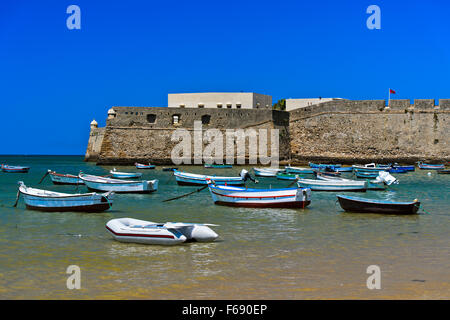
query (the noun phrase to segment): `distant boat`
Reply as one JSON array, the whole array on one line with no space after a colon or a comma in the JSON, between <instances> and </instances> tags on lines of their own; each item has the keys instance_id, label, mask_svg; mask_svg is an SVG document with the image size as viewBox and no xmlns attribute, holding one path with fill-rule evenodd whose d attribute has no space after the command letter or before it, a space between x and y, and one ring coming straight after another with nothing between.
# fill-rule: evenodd
<instances>
[{"instance_id":1,"label":"distant boat","mask_svg":"<svg viewBox=\"0 0 450 320\"><path fill-rule=\"evenodd\" d=\"M187 241L210 242L215 240L219 236L209 226L218 226L211 224L205 224L174 222L159 223L129 218L120 218L118 219L113 219L107 222L106 228L116 241L120 242L149 244L162 245L176 245Z\"/></svg>"},{"instance_id":2,"label":"distant boat","mask_svg":"<svg viewBox=\"0 0 450 320\"><path fill-rule=\"evenodd\" d=\"M268 208L304 208L310 204L311 190L307 188L294 188L272 189L254 189L239 187L214 185L211 181L208 185L212 198L215 204L220 205L239 207Z\"/></svg>"},{"instance_id":3,"label":"distant boat","mask_svg":"<svg viewBox=\"0 0 450 320\"><path fill-rule=\"evenodd\" d=\"M298 174L290 173L288 173L280 172L276 174L276 178L282 180L296 180L298 178Z\"/></svg>"},{"instance_id":4,"label":"distant boat","mask_svg":"<svg viewBox=\"0 0 450 320\"><path fill-rule=\"evenodd\" d=\"M352 165L352 166L355 172L357 170L361 172L370 172L385 171L389 168L385 167L378 167L373 163L369 164L363 165Z\"/></svg>"},{"instance_id":5,"label":"distant boat","mask_svg":"<svg viewBox=\"0 0 450 320\"><path fill-rule=\"evenodd\" d=\"M364 171L360 171L359 169L355 169L355 174L357 178L361 178L365 179L372 178L376 178L378 176L379 172L383 172L385 170L381 171L370 171L372 172Z\"/></svg>"},{"instance_id":6,"label":"distant boat","mask_svg":"<svg viewBox=\"0 0 450 320\"><path fill-rule=\"evenodd\" d=\"M128 181L97 176L80 173L79 177L85 184L90 190L103 191L112 191L118 193L148 193L156 191L158 187L158 180L146 180L136 181L130 180Z\"/></svg>"},{"instance_id":7,"label":"distant boat","mask_svg":"<svg viewBox=\"0 0 450 320\"><path fill-rule=\"evenodd\" d=\"M136 168L139 169L155 169L155 165L147 164L147 165L145 164L135 163Z\"/></svg>"},{"instance_id":8,"label":"distant boat","mask_svg":"<svg viewBox=\"0 0 450 320\"><path fill-rule=\"evenodd\" d=\"M440 169L442 170L438 170L437 173L440 174L450 174L450 169Z\"/></svg>"},{"instance_id":9,"label":"distant boat","mask_svg":"<svg viewBox=\"0 0 450 320\"><path fill-rule=\"evenodd\" d=\"M445 168L445 165L443 164L426 164L422 162L418 162L418 165L420 169L429 170L440 170Z\"/></svg>"},{"instance_id":10,"label":"distant boat","mask_svg":"<svg viewBox=\"0 0 450 320\"><path fill-rule=\"evenodd\" d=\"M295 167L288 165L289 166L285 166L285 172L291 174L295 173L298 174L314 174L314 170L312 168L300 167Z\"/></svg>"},{"instance_id":11,"label":"distant boat","mask_svg":"<svg viewBox=\"0 0 450 320\"><path fill-rule=\"evenodd\" d=\"M397 163L394 163L392 166L392 168L401 169L408 171L415 171L415 167L414 165L406 166L402 166Z\"/></svg>"},{"instance_id":12,"label":"distant boat","mask_svg":"<svg viewBox=\"0 0 450 320\"><path fill-rule=\"evenodd\" d=\"M390 173L405 173L409 171L407 170L402 168L396 167L392 167L386 170L387 171Z\"/></svg>"},{"instance_id":13,"label":"distant boat","mask_svg":"<svg viewBox=\"0 0 450 320\"><path fill-rule=\"evenodd\" d=\"M53 184L60 185L81 185L85 183L78 177L79 176L68 174L61 174L54 172L56 171L48 170L48 174L49 174Z\"/></svg>"},{"instance_id":14,"label":"distant boat","mask_svg":"<svg viewBox=\"0 0 450 320\"><path fill-rule=\"evenodd\" d=\"M177 171L178 169L179 168L171 167L165 167L161 169L163 170L161 171Z\"/></svg>"},{"instance_id":15,"label":"distant boat","mask_svg":"<svg viewBox=\"0 0 450 320\"><path fill-rule=\"evenodd\" d=\"M30 167L18 166L11 166L3 164L1 165L1 169L3 172L10 173L27 173L30 169Z\"/></svg>"},{"instance_id":16,"label":"distant boat","mask_svg":"<svg viewBox=\"0 0 450 320\"><path fill-rule=\"evenodd\" d=\"M178 184L181 185L207 185L207 179L210 179L216 182L216 184L239 185L245 185L245 179L241 176L228 177L224 176L204 175L184 172L174 171L174 175Z\"/></svg>"},{"instance_id":17,"label":"distant boat","mask_svg":"<svg viewBox=\"0 0 450 320\"><path fill-rule=\"evenodd\" d=\"M353 167L349 166L351 167L338 167L334 169L338 172L351 172L353 171Z\"/></svg>"},{"instance_id":18,"label":"distant boat","mask_svg":"<svg viewBox=\"0 0 450 320\"><path fill-rule=\"evenodd\" d=\"M283 170L285 169L271 168L253 168L253 170L256 176L269 177L276 177L277 173L285 171Z\"/></svg>"},{"instance_id":19,"label":"distant boat","mask_svg":"<svg viewBox=\"0 0 450 320\"><path fill-rule=\"evenodd\" d=\"M380 175L375 178L377 179L371 180L367 180L368 183L367 190L386 190L389 185L394 184L398 184L398 182L395 177L391 176L389 173L385 172L380 172ZM345 179L340 177L336 177L325 175L322 173L317 173L316 177L320 180L326 180L331 181L329 180L346 181L356 181L358 180Z\"/></svg>"},{"instance_id":20,"label":"distant boat","mask_svg":"<svg viewBox=\"0 0 450 320\"><path fill-rule=\"evenodd\" d=\"M114 169L110 171L110 173L113 178L122 179L140 178L142 175L142 173L132 173L120 172L116 171L116 168L114 168Z\"/></svg>"},{"instance_id":21,"label":"distant boat","mask_svg":"<svg viewBox=\"0 0 450 320\"><path fill-rule=\"evenodd\" d=\"M19 183L19 192L23 197L27 208L33 210L59 212L67 211L88 212L100 212L109 209L112 205L112 201L114 193L110 192L101 194L97 193L72 194L62 193L27 187L21 180Z\"/></svg>"},{"instance_id":22,"label":"distant boat","mask_svg":"<svg viewBox=\"0 0 450 320\"><path fill-rule=\"evenodd\" d=\"M232 168L233 166L229 164L206 164L205 163L204 168Z\"/></svg>"},{"instance_id":23,"label":"distant boat","mask_svg":"<svg viewBox=\"0 0 450 320\"><path fill-rule=\"evenodd\" d=\"M298 187L309 188L314 191L352 191L365 192L368 187L368 181L360 181L348 180L350 181L342 180L323 180L303 179L301 178L297 181Z\"/></svg>"},{"instance_id":24,"label":"distant boat","mask_svg":"<svg viewBox=\"0 0 450 320\"><path fill-rule=\"evenodd\" d=\"M317 164L309 162L309 166L312 168L316 169L320 169L329 168L335 170L338 168L342 167L342 165L340 164Z\"/></svg>"},{"instance_id":25,"label":"distant boat","mask_svg":"<svg viewBox=\"0 0 450 320\"><path fill-rule=\"evenodd\" d=\"M420 202L416 200L411 202L395 202L391 201L370 199L355 197L339 195L337 197L340 204L342 208L346 211L360 213L358 212L393 214L416 214L420 206Z\"/></svg>"}]
</instances>

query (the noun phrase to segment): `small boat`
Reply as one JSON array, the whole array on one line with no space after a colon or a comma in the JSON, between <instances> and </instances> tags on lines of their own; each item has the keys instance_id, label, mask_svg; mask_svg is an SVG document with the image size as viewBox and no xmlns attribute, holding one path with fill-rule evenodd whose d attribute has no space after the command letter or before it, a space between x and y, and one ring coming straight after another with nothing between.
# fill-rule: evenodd
<instances>
[{"instance_id":1,"label":"small boat","mask_svg":"<svg viewBox=\"0 0 450 320\"><path fill-rule=\"evenodd\" d=\"M268 208L304 208L310 204L311 200L311 190L308 188L294 188L272 189L253 189L241 187L216 185L210 180L208 186L213 200L215 204L220 205L239 207Z\"/></svg>"},{"instance_id":2,"label":"small boat","mask_svg":"<svg viewBox=\"0 0 450 320\"><path fill-rule=\"evenodd\" d=\"M342 209L346 211L360 213L358 212L393 214L416 214L419 209L420 205L419 201L415 200L411 202L397 202L382 200L369 199L357 197L338 195L337 197L339 202Z\"/></svg>"},{"instance_id":3,"label":"small boat","mask_svg":"<svg viewBox=\"0 0 450 320\"><path fill-rule=\"evenodd\" d=\"M163 170L161 171L177 171L178 169L179 168L171 167L165 167L161 169Z\"/></svg>"},{"instance_id":4,"label":"small boat","mask_svg":"<svg viewBox=\"0 0 450 320\"><path fill-rule=\"evenodd\" d=\"M207 185L207 179L213 180L216 184L239 185L244 185L246 180L245 173L242 177L242 171L240 176L231 177L208 175L204 175L184 172L174 171L174 175L178 184L181 185ZM242 170L246 172L246 170Z\"/></svg>"},{"instance_id":5,"label":"small boat","mask_svg":"<svg viewBox=\"0 0 450 320\"><path fill-rule=\"evenodd\" d=\"M227 164L206 164L205 163L204 168L231 168L234 166Z\"/></svg>"},{"instance_id":6,"label":"small boat","mask_svg":"<svg viewBox=\"0 0 450 320\"><path fill-rule=\"evenodd\" d=\"M81 185L85 183L78 177L79 176L68 174L61 174L54 172L56 171L48 170L47 173L49 174L53 184L58 185Z\"/></svg>"},{"instance_id":7,"label":"small boat","mask_svg":"<svg viewBox=\"0 0 450 320\"><path fill-rule=\"evenodd\" d=\"M397 184L399 183L396 178L389 174L388 172L383 171L378 173L380 174L373 180L367 180L368 184L367 190L386 190L388 185ZM316 177L320 180L324 180L353 181L358 181L356 180L346 179L339 177L328 176L323 174L324 173L317 173Z\"/></svg>"},{"instance_id":8,"label":"small boat","mask_svg":"<svg viewBox=\"0 0 450 320\"><path fill-rule=\"evenodd\" d=\"M277 173L285 171L283 170L285 169L271 168L253 168L253 170L256 176L269 177L276 177Z\"/></svg>"},{"instance_id":9,"label":"small boat","mask_svg":"<svg viewBox=\"0 0 450 320\"><path fill-rule=\"evenodd\" d=\"M208 242L212 242L219 236L209 227L218 225L208 224L187 223L175 222L157 223L153 222L128 218L120 218L118 219L113 219L107 222L106 228L116 241L120 242L163 245L174 245L189 241Z\"/></svg>"},{"instance_id":10,"label":"small boat","mask_svg":"<svg viewBox=\"0 0 450 320\"><path fill-rule=\"evenodd\" d=\"M298 187L309 188L314 191L352 191L365 192L368 187L368 181L340 180L323 180L303 179L301 178L297 181Z\"/></svg>"},{"instance_id":11,"label":"small boat","mask_svg":"<svg viewBox=\"0 0 450 320\"><path fill-rule=\"evenodd\" d=\"M276 174L276 178L280 180L296 180L298 178L298 174L291 173L287 173L281 172Z\"/></svg>"},{"instance_id":12,"label":"small boat","mask_svg":"<svg viewBox=\"0 0 450 320\"><path fill-rule=\"evenodd\" d=\"M341 164L317 164L309 162L309 166L314 169L320 169L329 168L333 170L337 170L335 169L342 167Z\"/></svg>"},{"instance_id":13,"label":"small boat","mask_svg":"<svg viewBox=\"0 0 450 320\"><path fill-rule=\"evenodd\" d=\"M1 166L1 170L6 173L28 173L28 172L30 169L30 167L18 166L11 166L3 164Z\"/></svg>"},{"instance_id":14,"label":"small boat","mask_svg":"<svg viewBox=\"0 0 450 320\"><path fill-rule=\"evenodd\" d=\"M437 173L440 174L450 174L450 169L440 169L442 170L438 170Z\"/></svg>"},{"instance_id":15,"label":"small boat","mask_svg":"<svg viewBox=\"0 0 450 320\"><path fill-rule=\"evenodd\" d=\"M408 170L402 168L396 167L392 167L386 170L387 171L390 173L406 173Z\"/></svg>"},{"instance_id":16,"label":"small boat","mask_svg":"<svg viewBox=\"0 0 450 320\"><path fill-rule=\"evenodd\" d=\"M392 168L396 168L401 169L408 171L415 171L415 167L414 165L410 166L402 166L397 163L394 163L392 166Z\"/></svg>"},{"instance_id":17,"label":"small boat","mask_svg":"<svg viewBox=\"0 0 450 320\"><path fill-rule=\"evenodd\" d=\"M338 167L334 169L336 170L334 171L341 172L351 172L353 171L353 167Z\"/></svg>"},{"instance_id":18,"label":"small boat","mask_svg":"<svg viewBox=\"0 0 450 320\"><path fill-rule=\"evenodd\" d=\"M101 194L97 193L72 194L62 193L27 187L21 180L19 183L19 192L23 197L27 208L32 210L58 212L68 211L85 212L100 212L109 209L112 205L112 201L114 194L113 192L109 192Z\"/></svg>"},{"instance_id":19,"label":"small boat","mask_svg":"<svg viewBox=\"0 0 450 320\"><path fill-rule=\"evenodd\" d=\"M120 172L116 171L116 168L115 168L109 172L113 178L121 179L125 179L140 178L142 175L142 173L132 173Z\"/></svg>"},{"instance_id":20,"label":"small boat","mask_svg":"<svg viewBox=\"0 0 450 320\"><path fill-rule=\"evenodd\" d=\"M136 168L139 169L155 169L155 165L151 165L150 163L146 165L146 164L135 163Z\"/></svg>"},{"instance_id":21,"label":"small boat","mask_svg":"<svg viewBox=\"0 0 450 320\"><path fill-rule=\"evenodd\" d=\"M445 165L443 164L426 164L422 162L418 162L418 165L420 169L427 170L441 170L445 168Z\"/></svg>"},{"instance_id":22,"label":"small boat","mask_svg":"<svg viewBox=\"0 0 450 320\"><path fill-rule=\"evenodd\" d=\"M360 171L359 169L355 169L355 171L354 172L357 178L367 179L370 178L376 178L378 176L379 172L384 172L382 171L374 171L370 172L364 171Z\"/></svg>"},{"instance_id":23,"label":"small boat","mask_svg":"<svg viewBox=\"0 0 450 320\"><path fill-rule=\"evenodd\" d=\"M352 165L352 166L355 172L357 170L361 172L371 172L384 171L388 169L384 167L379 167L377 166L373 163L369 164L363 165Z\"/></svg>"},{"instance_id":24,"label":"small boat","mask_svg":"<svg viewBox=\"0 0 450 320\"><path fill-rule=\"evenodd\" d=\"M118 193L148 193L156 191L158 187L158 180L149 180L133 181L135 180L125 181L123 180L97 176L80 173L79 177L85 184L90 190L101 191L112 191Z\"/></svg>"},{"instance_id":25,"label":"small boat","mask_svg":"<svg viewBox=\"0 0 450 320\"><path fill-rule=\"evenodd\" d=\"M314 170L311 168L299 167L295 167L288 165L289 166L285 166L285 172L291 174L314 174Z\"/></svg>"}]
</instances>

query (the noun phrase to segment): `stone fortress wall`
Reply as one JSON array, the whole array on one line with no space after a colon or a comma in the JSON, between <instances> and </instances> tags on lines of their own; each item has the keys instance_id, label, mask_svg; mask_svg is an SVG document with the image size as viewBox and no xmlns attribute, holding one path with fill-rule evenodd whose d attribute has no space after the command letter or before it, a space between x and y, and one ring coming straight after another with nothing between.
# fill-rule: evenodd
<instances>
[{"instance_id":1,"label":"stone fortress wall","mask_svg":"<svg viewBox=\"0 0 450 320\"><path fill-rule=\"evenodd\" d=\"M408 100L391 100L388 108L385 100L334 100L293 110L289 112L266 109L216 109L202 108L194 109L157 107L113 107L114 114L109 114L105 128L92 128L86 154L86 161L94 161L100 164L132 164L136 162L151 162L157 164L171 164L171 150L178 143L170 141L172 134L178 127L193 131L194 121L201 121L203 129L215 128L224 132L228 129L280 129L280 160L294 164L303 164L311 161L352 163L375 161L412 163L419 160L426 160L432 162L450 160L450 143L449 139L450 125L450 99L441 99L436 106L434 99L416 99L413 104Z\"/></svg>"}]
</instances>

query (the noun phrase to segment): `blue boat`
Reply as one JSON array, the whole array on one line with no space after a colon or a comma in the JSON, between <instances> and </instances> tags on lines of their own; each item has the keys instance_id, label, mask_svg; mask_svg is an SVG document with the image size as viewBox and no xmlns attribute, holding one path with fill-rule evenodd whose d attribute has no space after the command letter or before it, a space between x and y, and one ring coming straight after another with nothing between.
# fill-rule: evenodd
<instances>
[{"instance_id":1,"label":"blue boat","mask_svg":"<svg viewBox=\"0 0 450 320\"><path fill-rule=\"evenodd\" d=\"M418 162L418 165L420 169L427 170L443 170L445 168L444 164L426 164L422 162Z\"/></svg>"},{"instance_id":2,"label":"blue boat","mask_svg":"<svg viewBox=\"0 0 450 320\"><path fill-rule=\"evenodd\" d=\"M288 165L289 166L285 166L285 170L284 171L289 174L314 174L314 170L311 168L299 167L295 167Z\"/></svg>"},{"instance_id":3,"label":"blue boat","mask_svg":"<svg viewBox=\"0 0 450 320\"><path fill-rule=\"evenodd\" d=\"M339 168L342 166L339 164L316 164L309 162L309 166L312 168L317 169L322 169L329 168L335 170L337 169L335 168Z\"/></svg>"},{"instance_id":4,"label":"blue boat","mask_svg":"<svg viewBox=\"0 0 450 320\"><path fill-rule=\"evenodd\" d=\"M334 171L341 172L351 172L353 171L353 167L338 167L334 169L336 170Z\"/></svg>"},{"instance_id":5,"label":"blue boat","mask_svg":"<svg viewBox=\"0 0 450 320\"><path fill-rule=\"evenodd\" d=\"M155 169L155 165L148 164L148 165L137 163L135 163L136 168L139 169Z\"/></svg>"},{"instance_id":6,"label":"blue boat","mask_svg":"<svg viewBox=\"0 0 450 320\"><path fill-rule=\"evenodd\" d=\"M355 169L355 174L357 178L367 179L368 178L375 178L379 175L379 171L375 171L371 172L361 171L357 169Z\"/></svg>"},{"instance_id":7,"label":"blue boat","mask_svg":"<svg viewBox=\"0 0 450 320\"><path fill-rule=\"evenodd\" d=\"M16 166L11 166L2 164L1 166L1 170L4 172L9 173L27 173L30 169L30 167Z\"/></svg>"},{"instance_id":8,"label":"blue boat","mask_svg":"<svg viewBox=\"0 0 450 320\"><path fill-rule=\"evenodd\" d=\"M227 164L206 164L205 163L204 168L231 168L234 166Z\"/></svg>"},{"instance_id":9,"label":"blue boat","mask_svg":"<svg viewBox=\"0 0 450 320\"><path fill-rule=\"evenodd\" d=\"M390 173L406 173L407 171L406 169L395 167L395 168L393 167L386 170Z\"/></svg>"}]
</instances>

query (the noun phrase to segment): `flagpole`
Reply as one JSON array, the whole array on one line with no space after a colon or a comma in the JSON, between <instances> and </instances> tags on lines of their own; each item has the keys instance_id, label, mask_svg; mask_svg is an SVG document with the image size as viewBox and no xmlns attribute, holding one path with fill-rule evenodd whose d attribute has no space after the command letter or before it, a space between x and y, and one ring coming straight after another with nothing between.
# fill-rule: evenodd
<instances>
[{"instance_id":1,"label":"flagpole","mask_svg":"<svg viewBox=\"0 0 450 320\"><path fill-rule=\"evenodd\" d=\"M390 93L391 91L389 87L388 100L388 107L390 107Z\"/></svg>"}]
</instances>

